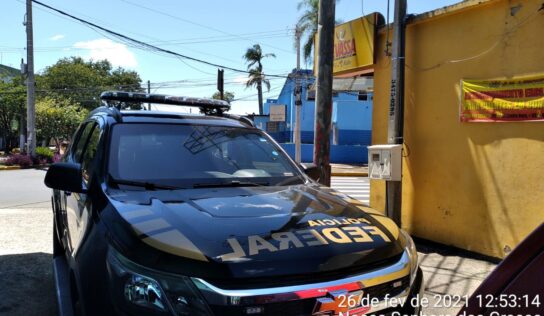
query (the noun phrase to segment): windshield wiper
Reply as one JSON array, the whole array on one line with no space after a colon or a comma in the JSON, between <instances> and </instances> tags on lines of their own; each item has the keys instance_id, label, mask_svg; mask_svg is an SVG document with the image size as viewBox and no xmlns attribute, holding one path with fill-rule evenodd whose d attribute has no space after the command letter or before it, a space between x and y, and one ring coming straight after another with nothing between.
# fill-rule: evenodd
<instances>
[{"instance_id":1,"label":"windshield wiper","mask_svg":"<svg viewBox=\"0 0 544 316\"><path fill-rule=\"evenodd\" d=\"M289 178L280 182L275 185L277 186L284 186L292 184L304 184L305 182L303 178L299 175L294 176L290 177ZM298 182L300 183L295 183Z\"/></svg>"},{"instance_id":2,"label":"windshield wiper","mask_svg":"<svg viewBox=\"0 0 544 316\"><path fill-rule=\"evenodd\" d=\"M267 182L259 182L241 181L233 180L235 181L226 182L204 183L198 183L193 185L193 188L207 188L226 187L243 187L262 186L266 186L270 184Z\"/></svg>"},{"instance_id":3,"label":"windshield wiper","mask_svg":"<svg viewBox=\"0 0 544 316\"><path fill-rule=\"evenodd\" d=\"M149 182L139 181L116 179L110 176L110 180L112 183L126 185L140 187L146 188L144 189L148 190L173 190L184 189L184 188L153 183Z\"/></svg>"}]
</instances>

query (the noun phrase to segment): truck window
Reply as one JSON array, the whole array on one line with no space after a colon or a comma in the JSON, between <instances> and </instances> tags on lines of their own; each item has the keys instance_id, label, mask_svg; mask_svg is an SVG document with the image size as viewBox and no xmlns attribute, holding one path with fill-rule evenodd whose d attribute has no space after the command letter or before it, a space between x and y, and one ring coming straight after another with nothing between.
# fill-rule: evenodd
<instances>
[{"instance_id":1,"label":"truck window","mask_svg":"<svg viewBox=\"0 0 544 316\"><path fill-rule=\"evenodd\" d=\"M81 161L82 173L84 181L88 183L91 173L92 173L93 163L92 163L97 151L99 139L100 139L101 131L98 125L94 123L94 127L87 141L87 145L83 153Z\"/></svg>"},{"instance_id":2,"label":"truck window","mask_svg":"<svg viewBox=\"0 0 544 316\"><path fill-rule=\"evenodd\" d=\"M113 126L108 168L109 173L114 179L152 182L180 186L218 181L248 181L248 177L254 182L266 183L272 185L284 182L290 178L298 178L299 184L302 178L300 172L286 155L264 134L258 130L217 126L154 124L118 124Z\"/></svg>"}]
</instances>

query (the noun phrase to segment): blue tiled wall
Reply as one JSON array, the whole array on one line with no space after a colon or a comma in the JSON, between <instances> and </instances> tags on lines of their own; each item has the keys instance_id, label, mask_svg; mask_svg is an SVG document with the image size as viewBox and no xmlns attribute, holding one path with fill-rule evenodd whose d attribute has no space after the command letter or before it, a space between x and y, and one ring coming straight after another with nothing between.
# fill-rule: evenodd
<instances>
[{"instance_id":1,"label":"blue tiled wall","mask_svg":"<svg viewBox=\"0 0 544 316\"><path fill-rule=\"evenodd\" d=\"M334 155L336 162L366 162L366 146L371 145L372 100L373 95L368 93L368 99L364 101L359 100L357 92L339 93L333 98L332 129L331 142L336 149L331 149L331 160ZM268 132L278 143L294 143L293 131L295 122L294 88L296 84L292 78L287 78L277 99L268 99L264 106L264 115L269 114L270 105L277 104L282 104L286 106L286 121L280 125L279 131L273 132ZM303 144L313 145L315 117L315 100L307 100L308 86L314 83L315 79L312 74L311 70L303 70L300 74L302 86L301 131L301 140ZM263 122L260 128L266 130L266 122ZM312 155L311 150L307 154L310 161ZM288 144L284 145L288 147L292 145ZM350 156L355 158L350 160Z\"/></svg>"},{"instance_id":2,"label":"blue tiled wall","mask_svg":"<svg viewBox=\"0 0 544 316\"><path fill-rule=\"evenodd\" d=\"M332 163L355 163L366 164L368 159L368 154L366 146L356 145L331 145L330 159ZM301 144L301 158L302 162L313 162L313 144ZM294 159L295 147L293 143L283 143L279 145Z\"/></svg>"}]
</instances>

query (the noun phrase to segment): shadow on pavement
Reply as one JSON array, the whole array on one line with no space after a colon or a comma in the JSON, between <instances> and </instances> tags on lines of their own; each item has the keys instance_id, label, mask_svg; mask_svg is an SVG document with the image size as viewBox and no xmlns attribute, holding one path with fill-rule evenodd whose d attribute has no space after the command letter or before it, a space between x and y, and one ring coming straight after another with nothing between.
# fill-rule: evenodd
<instances>
[{"instance_id":1,"label":"shadow on pavement","mask_svg":"<svg viewBox=\"0 0 544 316\"><path fill-rule=\"evenodd\" d=\"M38 252L38 253L17 254L0 256L0 278L1 282L0 291L0 315L38 315L42 316L51 315L56 315L55 290L52 273L52 254Z\"/></svg>"},{"instance_id":2,"label":"shadow on pavement","mask_svg":"<svg viewBox=\"0 0 544 316\"><path fill-rule=\"evenodd\" d=\"M421 239L414 238L419 255L419 264L424 274L425 282L425 292L424 296L429 299L429 304L423 308L423 315L435 314L450 315L456 315L460 308L465 304L467 299L496 266L498 259L485 256L457 248L439 244Z\"/></svg>"},{"instance_id":3,"label":"shadow on pavement","mask_svg":"<svg viewBox=\"0 0 544 316\"><path fill-rule=\"evenodd\" d=\"M416 237L413 237L414 242L415 241L418 252L427 253L435 253L446 256L458 256L477 260L486 261L494 264L498 264L501 260L501 259L488 256L474 252L452 246L450 246L427 240Z\"/></svg>"}]
</instances>

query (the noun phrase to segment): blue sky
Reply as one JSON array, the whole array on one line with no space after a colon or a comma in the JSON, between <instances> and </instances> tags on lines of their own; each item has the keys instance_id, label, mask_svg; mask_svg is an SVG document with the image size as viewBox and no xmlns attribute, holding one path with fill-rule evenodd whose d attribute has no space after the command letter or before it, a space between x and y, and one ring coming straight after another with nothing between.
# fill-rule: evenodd
<instances>
[{"instance_id":1,"label":"blue sky","mask_svg":"<svg viewBox=\"0 0 544 316\"><path fill-rule=\"evenodd\" d=\"M186 55L235 68L246 69L242 56L247 48L256 43L260 44L265 52L274 53L277 57L264 60L264 71L269 74L287 74L296 66L296 55L293 43L293 27L300 13L297 9L298 0L277 0L273 1L249 0L201 0L197 1L179 0L40 0L47 4L94 23L134 38ZM115 41L79 23L34 5L35 68L37 72L54 63L60 58L75 55L95 59L107 58L116 66L121 66L138 71L143 81L151 80L153 92L201 97L211 96L215 92L216 68L135 48ZM25 58L26 34L22 24L25 8L25 0L3 0L3 6L0 12L0 63L18 68L21 58ZM242 99L233 103L233 113L257 112L256 89L244 89L245 75L226 70L225 75L225 90L235 92L235 97ZM336 16L339 20L348 21L372 12L381 12L385 17L387 0L343 0L337 3ZM420 13L459 2L458 0L408 0L408 13ZM281 89L284 79L271 79L271 91L265 94L264 98L275 97ZM391 17L394 4L391 0Z\"/></svg>"}]
</instances>

